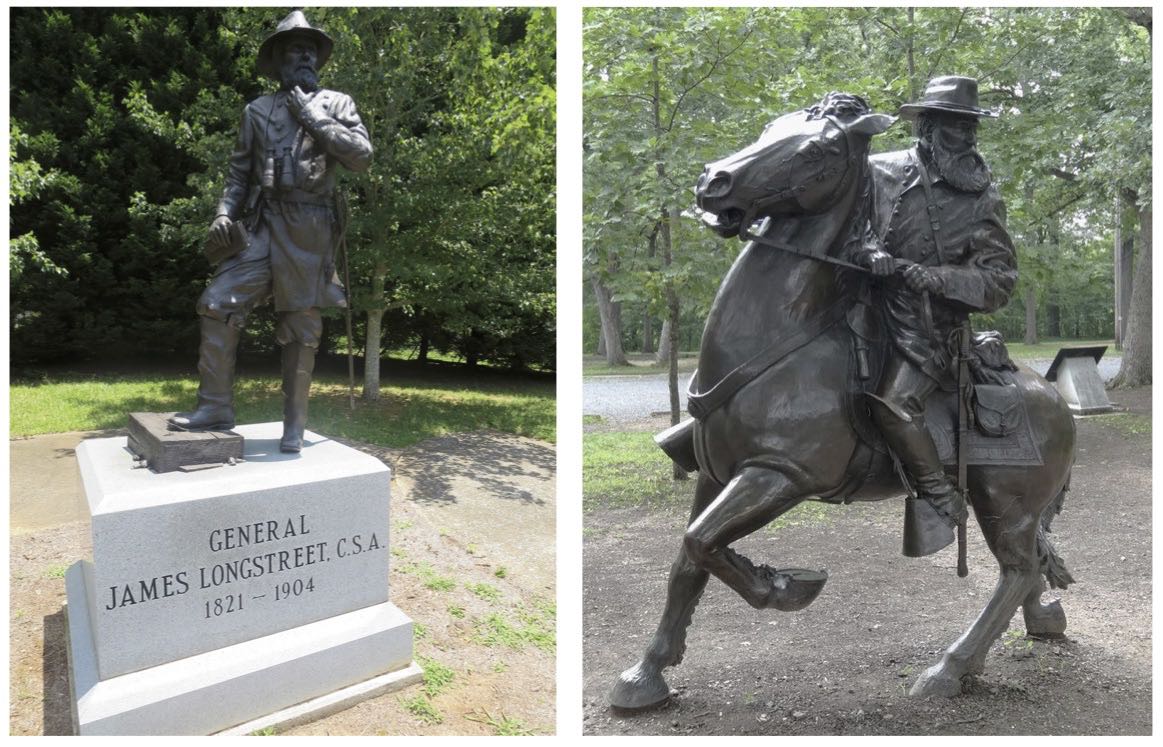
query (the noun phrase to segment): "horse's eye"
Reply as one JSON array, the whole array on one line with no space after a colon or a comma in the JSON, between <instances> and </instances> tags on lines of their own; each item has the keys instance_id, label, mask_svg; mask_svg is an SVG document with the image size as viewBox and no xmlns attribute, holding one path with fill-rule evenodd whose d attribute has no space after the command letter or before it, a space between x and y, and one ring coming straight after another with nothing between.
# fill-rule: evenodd
<instances>
[{"instance_id":1,"label":"horse's eye","mask_svg":"<svg viewBox=\"0 0 1163 747\"><path fill-rule=\"evenodd\" d=\"M807 160L812 161L818 160L824 157L824 150L817 142L811 142L802 152L803 157Z\"/></svg>"}]
</instances>

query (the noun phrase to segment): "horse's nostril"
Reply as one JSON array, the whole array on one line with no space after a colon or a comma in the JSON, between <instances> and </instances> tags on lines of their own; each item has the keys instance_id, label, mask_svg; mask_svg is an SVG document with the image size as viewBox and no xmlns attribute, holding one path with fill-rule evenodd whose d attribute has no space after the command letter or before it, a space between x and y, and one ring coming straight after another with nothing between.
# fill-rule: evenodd
<instances>
[{"instance_id":1,"label":"horse's nostril","mask_svg":"<svg viewBox=\"0 0 1163 747\"><path fill-rule=\"evenodd\" d=\"M721 172L713 177L706 185L704 190L704 194L709 197L723 197L730 193L732 182L731 175Z\"/></svg>"}]
</instances>

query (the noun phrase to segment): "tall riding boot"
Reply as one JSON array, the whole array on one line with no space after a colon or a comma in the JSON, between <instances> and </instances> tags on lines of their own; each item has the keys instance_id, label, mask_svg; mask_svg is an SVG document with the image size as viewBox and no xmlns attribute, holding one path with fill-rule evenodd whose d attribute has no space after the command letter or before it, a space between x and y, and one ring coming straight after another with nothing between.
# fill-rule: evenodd
<instances>
[{"instance_id":1,"label":"tall riding boot","mask_svg":"<svg viewBox=\"0 0 1163 747\"><path fill-rule=\"evenodd\" d=\"M196 411L177 413L167 420L172 429L194 431L229 430L234 427L233 388L237 350L241 333L240 329L219 320L204 316L201 319L201 338L198 367L200 378Z\"/></svg>"},{"instance_id":2,"label":"tall riding boot","mask_svg":"<svg viewBox=\"0 0 1163 747\"><path fill-rule=\"evenodd\" d=\"M315 357L316 349L296 342L292 342L283 346L282 355L282 362L284 406L284 430L279 449L285 453L297 453L301 451L307 417L309 392Z\"/></svg>"},{"instance_id":3,"label":"tall riding boot","mask_svg":"<svg viewBox=\"0 0 1163 747\"><path fill-rule=\"evenodd\" d=\"M915 414L909 423L891 414L879 412L877 421L888 444L901 461L917 492L917 500L907 500L903 554L910 557L920 557L934 553L950 544L954 538L953 530L967 515L965 500L944 472L935 446L921 416Z\"/></svg>"}]
</instances>

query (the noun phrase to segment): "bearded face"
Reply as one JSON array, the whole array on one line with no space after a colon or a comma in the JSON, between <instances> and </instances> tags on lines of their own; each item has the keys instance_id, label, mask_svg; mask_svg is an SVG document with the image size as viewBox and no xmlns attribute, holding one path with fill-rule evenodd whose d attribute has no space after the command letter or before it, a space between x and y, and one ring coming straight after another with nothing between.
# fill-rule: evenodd
<instances>
[{"instance_id":1,"label":"bearded face","mask_svg":"<svg viewBox=\"0 0 1163 747\"><path fill-rule=\"evenodd\" d=\"M281 50L275 53L280 62L280 78L284 89L289 90L297 86L307 93L315 91L318 87L317 59L318 53L317 46L312 39L299 37L291 39L282 46Z\"/></svg>"},{"instance_id":2,"label":"bearded face","mask_svg":"<svg viewBox=\"0 0 1163 747\"><path fill-rule=\"evenodd\" d=\"M920 114L917 121L917 129L921 150L932 167L952 186L960 191L978 193L990 185L991 172L976 148L977 118L932 112Z\"/></svg>"}]
</instances>

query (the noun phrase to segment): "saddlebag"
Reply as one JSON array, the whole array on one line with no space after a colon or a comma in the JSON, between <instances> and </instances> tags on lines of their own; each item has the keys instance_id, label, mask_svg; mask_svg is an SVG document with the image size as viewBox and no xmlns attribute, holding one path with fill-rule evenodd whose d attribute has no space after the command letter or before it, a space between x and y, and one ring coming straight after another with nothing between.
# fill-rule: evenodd
<instances>
[{"instance_id":1,"label":"saddlebag","mask_svg":"<svg viewBox=\"0 0 1163 747\"><path fill-rule=\"evenodd\" d=\"M983 435L991 437L1005 437L1011 435L1021 426L1022 412L1019 387L1015 385L1001 385L975 384L973 396L975 421L977 428Z\"/></svg>"}]
</instances>

